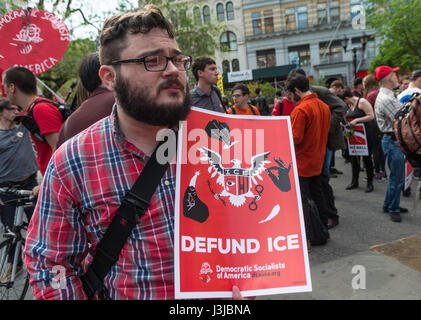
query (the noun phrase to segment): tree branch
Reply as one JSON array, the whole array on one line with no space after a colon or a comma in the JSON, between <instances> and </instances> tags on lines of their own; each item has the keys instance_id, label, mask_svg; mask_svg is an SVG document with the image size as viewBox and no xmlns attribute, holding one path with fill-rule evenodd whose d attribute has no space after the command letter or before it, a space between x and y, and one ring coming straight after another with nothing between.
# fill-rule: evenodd
<instances>
[{"instance_id":1,"label":"tree branch","mask_svg":"<svg viewBox=\"0 0 421 320\"><path fill-rule=\"evenodd\" d=\"M92 26L97 30L98 30L98 32L102 31L88 20L86 18L83 12L79 7L78 9L74 9L70 10L70 14L75 12L79 12L81 15L83 19L84 23L85 23Z\"/></svg>"}]
</instances>

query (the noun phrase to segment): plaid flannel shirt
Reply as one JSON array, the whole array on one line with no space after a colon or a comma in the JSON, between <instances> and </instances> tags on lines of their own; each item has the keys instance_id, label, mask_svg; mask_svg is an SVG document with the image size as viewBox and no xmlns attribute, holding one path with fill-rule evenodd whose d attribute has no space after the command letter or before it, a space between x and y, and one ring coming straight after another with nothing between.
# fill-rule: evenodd
<instances>
[{"instance_id":1,"label":"plaid flannel shirt","mask_svg":"<svg viewBox=\"0 0 421 320\"><path fill-rule=\"evenodd\" d=\"M125 194L135 182L148 159L144 153L126 141L118 125L116 108L113 113L108 117L95 124L60 147L51 159L45 176L36 208L28 228L24 257L30 276L30 281L35 299L86 299L80 277L92 261L92 254L111 222ZM119 259L106 277L104 282L112 299L174 299L173 252L175 181L175 165L171 164L151 200L151 204L139 224L135 227L120 254Z\"/></svg>"},{"instance_id":2,"label":"plaid flannel shirt","mask_svg":"<svg viewBox=\"0 0 421 320\"><path fill-rule=\"evenodd\" d=\"M377 97L375 104L375 114L378 126L381 132L386 133L394 132L393 124L394 122L394 117L397 112L402 106L397 99L392 91L386 88L381 88Z\"/></svg>"}]
</instances>

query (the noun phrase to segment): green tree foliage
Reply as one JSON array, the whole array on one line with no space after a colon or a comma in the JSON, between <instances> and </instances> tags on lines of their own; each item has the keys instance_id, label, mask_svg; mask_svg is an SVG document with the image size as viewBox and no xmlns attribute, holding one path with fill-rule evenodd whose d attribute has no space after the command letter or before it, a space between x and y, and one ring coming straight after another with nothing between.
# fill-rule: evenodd
<instances>
[{"instance_id":1,"label":"green tree foliage","mask_svg":"<svg viewBox=\"0 0 421 320\"><path fill-rule=\"evenodd\" d=\"M376 67L380 65L399 66L402 72L410 72L421 67L421 4L419 0L369 0L367 6L375 9L369 11L367 19L368 27L376 30L376 36L384 40L380 45L378 54L372 62L369 71L373 72Z\"/></svg>"},{"instance_id":2,"label":"green tree foliage","mask_svg":"<svg viewBox=\"0 0 421 320\"><path fill-rule=\"evenodd\" d=\"M142 7L149 3L157 5L162 10L164 15L169 18L174 26L176 39L181 51L193 57L193 59L199 56L209 56L214 57L216 48L219 48L219 35L226 29L225 26L216 21L216 19L212 19L208 22L203 22L203 19L193 16L192 5L185 1L155 0L150 0L148 1L139 1L139 7ZM195 82L193 75L190 71L189 74L189 85L193 86Z\"/></svg>"},{"instance_id":3,"label":"green tree foliage","mask_svg":"<svg viewBox=\"0 0 421 320\"><path fill-rule=\"evenodd\" d=\"M46 72L38 76L43 81L54 91L60 93L64 97L66 97L71 84L78 81L78 71L79 65L84 56L96 50L96 42L88 39L78 39L70 42L67 50L65 54L58 64Z\"/></svg>"},{"instance_id":4,"label":"green tree foliage","mask_svg":"<svg viewBox=\"0 0 421 320\"><path fill-rule=\"evenodd\" d=\"M119 0L118 7L111 11L109 10L100 14L86 11L83 6L79 7L71 0L37 0L35 1L30 1L32 7L36 7L41 10L46 10L55 14L65 22L69 28L72 35L74 34L74 29L84 25L89 25L95 27L97 34L86 34L85 39L72 40L66 53L62 59L57 65L47 72L40 75L39 78L45 82L49 87L65 96L71 83L77 80L77 72L80 61L88 53L95 51L95 42L106 18L113 14L135 10L137 9L127 0ZM149 1L139 1L139 6L142 7L147 3L152 3L157 5L172 22L175 28L175 36L181 50L194 58L203 55L214 56L215 50L219 47L218 37L225 28L213 20L209 22L198 21L193 15L191 7L187 2L180 1L160 0L153 0ZM4 5L0 6L0 10L3 10L2 14L13 9L20 9L16 4L13 8L8 2L9 6ZM191 86L194 82L194 78L190 71L189 78Z\"/></svg>"}]
</instances>

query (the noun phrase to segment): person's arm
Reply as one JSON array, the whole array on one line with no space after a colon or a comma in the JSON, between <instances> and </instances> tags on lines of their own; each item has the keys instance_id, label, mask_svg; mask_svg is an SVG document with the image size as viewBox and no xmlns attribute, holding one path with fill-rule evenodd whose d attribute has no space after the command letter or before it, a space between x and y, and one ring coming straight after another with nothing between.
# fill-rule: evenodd
<instances>
[{"instance_id":1,"label":"person's arm","mask_svg":"<svg viewBox=\"0 0 421 320\"><path fill-rule=\"evenodd\" d=\"M280 116L280 109L279 111L280 102L278 101L275 105L272 111L272 115L275 116Z\"/></svg>"},{"instance_id":2,"label":"person's arm","mask_svg":"<svg viewBox=\"0 0 421 320\"><path fill-rule=\"evenodd\" d=\"M52 150L52 154L55 152L58 140L59 140L59 132L51 132L53 133L48 133L44 135L44 137L47 143L48 143Z\"/></svg>"},{"instance_id":3,"label":"person's arm","mask_svg":"<svg viewBox=\"0 0 421 320\"><path fill-rule=\"evenodd\" d=\"M365 116L363 117L353 119L350 123L351 126L355 126L358 123L368 122L374 120L374 113L372 108L369 102L365 99L360 99L359 106L359 107L365 114Z\"/></svg>"},{"instance_id":4,"label":"person's arm","mask_svg":"<svg viewBox=\"0 0 421 320\"><path fill-rule=\"evenodd\" d=\"M37 204L28 228L23 257L30 276L30 282L36 300L81 300L86 298L80 278L83 272L82 263L88 252L88 239L83 222L82 212L78 209L77 198L73 193L70 182L60 177L55 165L52 160L47 169L43 182Z\"/></svg>"},{"instance_id":5,"label":"person's arm","mask_svg":"<svg viewBox=\"0 0 421 320\"><path fill-rule=\"evenodd\" d=\"M291 114L290 118L291 122L294 144L296 145L300 144L303 140L305 135L306 121L306 116L304 112L300 109L295 108Z\"/></svg>"},{"instance_id":6,"label":"person's arm","mask_svg":"<svg viewBox=\"0 0 421 320\"><path fill-rule=\"evenodd\" d=\"M34 119L38 126L40 130L40 134L44 137L46 141L52 149L52 155L56 149L57 144L59 137L59 133L63 123L63 119L61 114L59 110L54 106L48 103L40 103L34 107L33 111L33 115Z\"/></svg>"}]
</instances>

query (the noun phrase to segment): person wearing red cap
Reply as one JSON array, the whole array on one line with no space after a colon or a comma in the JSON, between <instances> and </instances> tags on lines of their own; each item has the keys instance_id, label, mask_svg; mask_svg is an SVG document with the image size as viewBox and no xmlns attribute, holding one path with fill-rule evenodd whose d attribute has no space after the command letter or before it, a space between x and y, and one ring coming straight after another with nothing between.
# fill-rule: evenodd
<instances>
[{"instance_id":1,"label":"person wearing red cap","mask_svg":"<svg viewBox=\"0 0 421 320\"><path fill-rule=\"evenodd\" d=\"M387 189L383 206L383 212L390 213L391 220L394 222L401 222L401 218L400 213L408 212L408 210L399 206L400 202L400 196L405 177L405 157L399 146L394 133L393 123L396 112L401 108L401 104L392 91L399 85L396 73L400 68L392 68L388 66L381 66L376 68L374 75L375 80L380 83L380 90L375 103L375 110L376 118L379 128L383 135L382 142L382 146L390 172Z\"/></svg>"}]
</instances>

